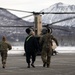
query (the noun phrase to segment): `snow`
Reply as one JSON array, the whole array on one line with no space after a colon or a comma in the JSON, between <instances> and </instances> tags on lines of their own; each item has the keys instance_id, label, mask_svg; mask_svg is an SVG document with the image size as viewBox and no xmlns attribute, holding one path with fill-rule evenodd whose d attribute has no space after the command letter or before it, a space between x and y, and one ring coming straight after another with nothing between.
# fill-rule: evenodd
<instances>
[{"instance_id":1,"label":"snow","mask_svg":"<svg viewBox=\"0 0 75 75\"><path fill-rule=\"evenodd\" d=\"M73 46L58 46L55 50L59 53L75 53L75 47ZM8 54L24 54L24 47L22 46L14 46L13 45L12 50L8 51Z\"/></svg>"},{"instance_id":2,"label":"snow","mask_svg":"<svg viewBox=\"0 0 75 75\"><path fill-rule=\"evenodd\" d=\"M73 46L61 46L63 47L59 46L55 49L58 53L75 53L75 47Z\"/></svg>"}]
</instances>

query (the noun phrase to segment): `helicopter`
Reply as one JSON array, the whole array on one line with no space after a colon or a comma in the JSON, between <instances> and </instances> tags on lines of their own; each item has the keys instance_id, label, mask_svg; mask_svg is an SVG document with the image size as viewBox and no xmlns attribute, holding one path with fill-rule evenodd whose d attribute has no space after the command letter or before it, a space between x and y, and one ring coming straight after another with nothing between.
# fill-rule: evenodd
<instances>
[{"instance_id":1,"label":"helicopter","mask_svg":"<svg viewBox=\"0 0 75 75\"><path fill-rule=\"evenodd\" d=\"M34 12L20 10L13 9L5 8L1 8L4 9L12 11L21 12L26 13L30 13L30 15L25 16L18 18L17 18L13 20L18 20L18 21L24 18L27 18L31 16L34 16L34 26L0 26L1 27L27 27L25 28L30 27L28 28L34 27L34 32L35 30L36 35L40 35L40 33L42 29L42 27L49 27L51 29L52 28L53 29L57 29L62 30L68 32L70 31L66 29L66 30L62 28L56 28L52 26L55 25L57 23L62 22L67 20L74 19L75 17L71 17L59 20L60 21L56 21L49 24L42 24L42 15L47 14L62 14L60 15L65 14L75 14L75 12L36 12L32 11Z\"/></svg>"},{"instance_id":2,"label":"helicopter","mask_svg":"<svg viewBox=\"0 0 75 75\"><path fill-rule=\"evenodd\" d=\"M23 25L17 26L19 25L15 26L7 26L9 25L6 26L2 25L4 26L0 26L1 27L5 28L3 27L7 28L5 27L9 28L10 27L14 28L12 27L19 28L33 28L37 37L39 37L41 33L41 30L45 27L49 28L53 33L53 29L54 31L55 29L63 31L69 33L72 31L67 28L64 29L63 27L58 27L57 23L58 23L69 20L74 19L75 19L75 16L66 18L59 20L56 21L49 24L45 23L42 23L42 15L47 14L61 14L59 15L66 14L75 14L75 12L36 12L32 11L34 12L20 10L12 9L6 8L2 8L2 9L13 11L27 13L31 14L26 16L25 16L18 18L18 17L12 20L14 20L17 21L15 20L19 21L25 18L27 18L33 16L34 16L34 21L33 23L32 21L33 25ZM1 9L1 8L0 8L0 9Z\"/></svg>"},{"instance_id":3,"label":"helicopter","mask_svg":"<svg viewBox=\"0 0 75 75\"><path fill-rule=\"evenodd\" d=\"M53 27L53 25L55 25L57 23L62 22L67 20L74 19L75 17L71 17L59 20L59 21L52 22L51 24L43 24L42 26L42 15L47 14L62 14L60 15L65 14L75 14L75 12L36 12L32 11L34 12L20 10L12 9L4 8L4 9L12 11L21 12L28 13L32 13L29 15L18 18L14 19L17 20L18 20L18 21L24 18L31 17L29 16L34 16L34 26L0 26L1 27L21 27L25 28L23 27L28 28L26 27L31 28L33 28L37 37L40 37L41 32L43 27L46 27L50 29L52 33L52 29L57 29L62 30L67 32L71 32L69 30L62 28Z\"/></svg>"}]
</instances>

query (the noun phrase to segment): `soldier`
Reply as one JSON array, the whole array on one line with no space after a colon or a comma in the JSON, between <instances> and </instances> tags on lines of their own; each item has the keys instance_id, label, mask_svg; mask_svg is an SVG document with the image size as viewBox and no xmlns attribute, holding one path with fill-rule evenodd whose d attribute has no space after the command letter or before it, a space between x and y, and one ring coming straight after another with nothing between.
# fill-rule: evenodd
<instances>
[{"instance_id":1,"label":"soldier","mask_svg":"<svg viewBox=\"0 0 75 75\"><path fill-rule=\"evenodd\" d=\"M27 68L31 68L30 67L30 62L32 67L35 67L34 64L36 57L36 53L39 47L37 40L35 37L35 35L34 31L28 28L27 27L26 32L28 35L25 40L24 47L24 48L26 55L26 61L28 64ZM31 57L32 58L32 62L31 63L30 61Z\"/></svg>"},{"instance_id":2,"label":"soldier","mask_svg":"<svg viewBox=\"0 0 75 75\"><path fill-rule=\"evenodd\" d=\"M51 35L51 31L47 28L46 28L42 30L43 35L40 39L40 44L42 48L40 49L42 49L41 56L43 62L43 66L44 68L47 64L47 68L51 67L50 66L51 57L52 53L52 39L55 38Z\"/></svg>"},{"instance_id":3,"label":"soldier","mask_svg":"<svg viewBox=\"0 0 75 75\"><path fill-rule=\"evenodd\" d=\"M12 48L10 44L6 41L6 37L4 35L2 38L2 41L0 41L0 49L1 55L1 59L3 66L1 67L5 68L6 65L7 55L8 50L11 50Z\"/></svg>"},{"instance_id":4,"label":"soldier","mask_svg":"<svg viewBox=\"0 0 75 75\"><path fill-rule=\"evenodd\" d=\"M57 40L51 33L52 33L52 29L51 28L51 32L49 28L47 28L49 34L50 33L51 34L52 38L51 37L52 41L52 55L56 54L55 55L58 53L56 50L55 50L58 45L59 45Z\"/></svg>"}]
</instances>

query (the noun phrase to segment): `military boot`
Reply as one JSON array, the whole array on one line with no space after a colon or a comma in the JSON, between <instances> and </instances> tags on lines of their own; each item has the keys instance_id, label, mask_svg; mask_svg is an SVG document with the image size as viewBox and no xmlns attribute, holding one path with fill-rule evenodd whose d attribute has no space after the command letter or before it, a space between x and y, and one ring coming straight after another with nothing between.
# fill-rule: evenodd
<instances>
[{"instance_id":1,"label":"military boot","mask_svg":"<svg viewBox=\"0 0 75 75\"><path fill-rule=\"evenodd\" d=\"M27 68L30 68L30 64L28 64Z\"/></svg>"},{"instance_id":2,"label":"military boot","mask_svg":"<svg viewBox=\"0 0 75 75\"><path fill-rule=\"evenodd\" d=\"M51 65L47 64L47 68L51 67L49 66Z\"/></svg>"},{"instance_id":3,"label":"military boot","mask_svg":"<svg viewBox=\"0 0 75 75\"><path fill-rule=\"evenodd\" d=\"M46 61L44 64L43 62L43 67L47 66L46 65Z\"/></svg>"},{"instance_id":4,"label":"military boot","mask_svg":"<svg viewBox=\"0 0 75 75\"><path fill-rule=\"evenodd\" d=\"M7 65L3 64L2 68L5 68L6 66Z\"/></svg>"},{"instance_id":5,"label":"military boot","mask_svg":"<svg viewBox=\"0 0 75 75\"><path fill-rule=\"evenodd\" d=\"M35 68L34 63L33 61L31 64L31 65L34 69Z\"/></svg>"},{"instance_id":6,"label":"military boot","mask_svg":"<svg viewBox=\"0 0 75 75\"><path fill-rule=\"evenodd\" d=\"M34 68L35 68L34 63L33 63L30 65Z\"/></svg>"},{"instance_id":7,"label":"military boot","mask_svg":"<svg viewBox=\"0 0 75 75\"><path fill-rule=\"evenodd\" d=\"M6 67L6 63L4 59L2 62L3 66L1 67L4 68Z\"/></svg>"}]
</instances>

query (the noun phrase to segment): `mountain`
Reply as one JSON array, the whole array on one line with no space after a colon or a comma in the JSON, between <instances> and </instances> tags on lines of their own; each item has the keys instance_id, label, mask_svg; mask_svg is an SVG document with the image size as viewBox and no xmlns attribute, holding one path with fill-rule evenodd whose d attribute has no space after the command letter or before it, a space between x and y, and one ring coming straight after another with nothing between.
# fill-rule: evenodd
<instances>
[{"instance_id":1,"label":"mountain","mask_svg":"<svg viewBox=\"0 0 75 75\"><path fill-rule=\"evenodd\" d=\"M30 22L23 20L15 15L11 13L5 9L4 8L0 8L0 25L5 26L5 25L8 26L15 26L28 25L32 25Z\"/></svg>"},{"instance_id":2,"label":"mountain","mask_svg":"<svg viewBox=\"0 0 75 75\"><path fill-rule=\"evenodd\" d=\"M11 13L5 9L4 8L0 8L0 38L0 40L2 36L5 35L8 39L13 41L17 41L21 40L24 41L25 33L26 35L25 31L25 27L10 27L13 26L32 26L33 24L33 23L25 21L15 15ZM2 26L9 26L7 27L1 27Z\"/></svg>"},{"instance_id":3,"label":"mountain","mask_svg":"<svg viewBox=\"0 0 75 75\"><path fill-rule=\"evenodd\" d=\"M47 24L52 24L52 26L51 26L53 30L53 33L52 34L56 37L58 41L61 46L75 46L75 42L74 44L75 38L74 40L75 34L75 14L46 14L42 15L42 23ZM67 5L60 2L58 3L57 3L47 8L40 11L41 12L75 12L75 5Z\"/></svg>"},{"instance_id":4,"label":"mountain","mask_svg":"<svg viewBox=\"0 0 75 75\"><path fill-rule=\"evenodd\" d=\"M75 14L45 14L42 16L42 21L43 23L50 24L52 23L53 25L59 25L59 26L72 26L75 27ZM41 10L41 12L75 12L75 5L66 5L66 4L61 3L61 2L57 3L49 7L51 7ZM67 20L66 19L67 19ZM57 21L58 21L58 22ZM57 23L56 22L57 22Z\"/></svg>"}]
</instances>

